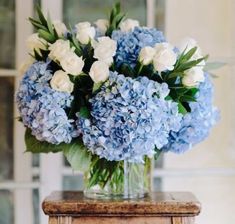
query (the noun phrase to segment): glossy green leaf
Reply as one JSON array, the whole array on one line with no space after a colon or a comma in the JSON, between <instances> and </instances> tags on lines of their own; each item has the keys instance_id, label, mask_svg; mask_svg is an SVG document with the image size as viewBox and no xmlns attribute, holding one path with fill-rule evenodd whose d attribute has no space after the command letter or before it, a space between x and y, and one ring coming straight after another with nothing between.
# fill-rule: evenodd
<instances>
[{"instance_id":1,"label":"glossy green leaf","mask_svg":"<svg viewBox=\"0 0 235 224\"><path fill-rule=\"evenodd\" d=\"M39 5L36 6L36 11L40 20L42 25L47 26L47 21L44 16Z\"/></svg>"},{"instance_id":2,"label":"glossy green leaf","mask_svg":"<svg viewBox=\"0 0 235 224\"><path fill-rule=\"evenodd\" d=\"M48 42L52 43L56 40L55 36L54 36L48 32L42 29L39 29L38 32L40 37L44 39Z\"/></svg>"},{"instance_id":3,"label":"glossy green leaf","mask_svg":"<svg viewBox=\"0 0 235 224\"><path fill-rule=\"evenodd\" d=\"M90 117L90 113L89 109L85 106L83 106L80 108L79 115L84 118L89 118Z\"/></svg>"},{"instance_id":4,"label":"glossy green leaf","mask_svg":"<svg viewBox=\"0 0 235 224\"><path fill-rule=\"evenodd\" d=\"M48 14L47 21L47 26L49 31L51 35L55 36L54 28L51 21L50 17Z\"/></svg>"},{"instance_id":5,"label":"glossy green leaf","mask_svg":"<svg viewBox=\"0 0 235 224\"><path fill-rule=\"evenodd\" d=\"M41 141L37 140L36 137L31 134L31 131L28 127L25 132L25 136L26 152L37 153L50 153L50 152L54 153L63 151L67 144L63 143L62 143L58 145L47 143L49 142Z\"/></svg>"},{"instance_id":6,"label":"glossy green leaf","mask_svg":"<svg viewBox=\"0 0 235 224\"><path fill-rule=\"evenodd\" d=\"M183 114L184 115L188 112L186 108L184 107L182 103L179 102L178 105L178 109L179 113Z\"/></svg>"},{"instance_id":7,"label":"glossy green leaf","mask_svg":"<svg viewBox=\"0 0 235 224\"><path fill-rule=\"evenodd\" d=\"M78 139L72 143L68 144L67 147L65 147L63 151L66 158L70 164L73 169L76 170L83 171L87 171L89 168L91 161L91 155L88 151L88 150L84 145L82 141L83 140Z\"/></svg>"}]
</instances>

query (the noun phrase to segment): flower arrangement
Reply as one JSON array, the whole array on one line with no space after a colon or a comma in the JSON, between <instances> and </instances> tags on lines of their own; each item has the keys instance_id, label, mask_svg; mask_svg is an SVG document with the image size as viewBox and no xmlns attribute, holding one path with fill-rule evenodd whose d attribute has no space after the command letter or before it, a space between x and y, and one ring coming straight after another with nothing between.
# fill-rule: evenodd
<instances>
[{"instance_id":1,"label":"flower arrangement","mask_svg":"<svg viewBox=\"0 0 235 224\"><path fill-rule=\"evenodd\" d=\"M171 151L177 153L184 152L207 137L211 128L216 122L218 118L218 110L213 105L213 87L210 76L204 69L207 57L202 55L201 50L196 41L192 39L183 40L181 46L175 47L167 42L162 32L154 28L140 27L138 20L126 19L118 2L111 11L109 20L99 19L93 24L86 22L82 22L69 29L61 21L51 21L50 16L46 19L38 6L37 10L38 19L28 18L37 31L27 39L30 57L30 62L24 66L24 75L19 87L16 98L21 120L26 128L25 138L27 150L34 153L63 152L73 168L84 171L89 170L89 178L88 183L90 187L98 185L104 188L108 181L113 181L112 186L124 180L119 171L123 169L123 161L140 164L149 163L147 158L158 157L160 153Z\"/></svg>"}]
</instances>

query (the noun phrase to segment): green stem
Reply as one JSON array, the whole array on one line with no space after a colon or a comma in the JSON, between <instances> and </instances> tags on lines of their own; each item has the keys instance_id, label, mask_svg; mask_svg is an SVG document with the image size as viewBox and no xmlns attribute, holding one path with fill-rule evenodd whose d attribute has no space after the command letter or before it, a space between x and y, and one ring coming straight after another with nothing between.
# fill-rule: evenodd
<instances>
[{"instance_id":1,"label":"green stem","mask_svg":"<svg viewBox=\"0 0 235 224\"><path fill-rule=\"evenodd\" d=\"M137 73L137 76L139 76L144 66L145 65L141 63Z\"/></svg>"}]
</instances>

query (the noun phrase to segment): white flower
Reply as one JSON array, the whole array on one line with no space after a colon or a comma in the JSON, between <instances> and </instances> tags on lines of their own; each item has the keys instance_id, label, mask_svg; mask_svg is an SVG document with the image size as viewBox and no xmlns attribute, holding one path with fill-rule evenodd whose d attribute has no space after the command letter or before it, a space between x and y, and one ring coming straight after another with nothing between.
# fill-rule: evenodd
<instances>
[{"instance_id":1,"label":"white flower","mask_svg":"<svg viewBox=\"0 0 235 224\"><path fill-rule=\"evenodd\" d=\"M94 39L95 35L96 32L94 26L93 28L89 22L82 22L80 23L79 23L75 26L77 30L77 33L76 38L83 44L88 44L91 39Z\"/></svg>"},{"instance_id":2,"label":"white flower","mask_svg":"<svg viewBox=\"0 0 235 224\"><path fill-rule=\"evenodd\" d=\"M20 65L19 70L20 75L23 75L28 69L35 61L35 59L33 57L29 56L25 62Z\"/></svg>"},{"instance_id":3,"label":"white flower","mask_svg":"<svg viewBox=\"0 0 235 224\"><path fill-rule=\"evenodd\" d=\"M155 49L156 53L153 59L153 64L156 71L161 72L167 70L173 70L174 68L174 64L176 63L177 57L176 53L174 51L173 46L168 43L159 43L155 45Z\"/></svg>"},{"instance_id":4,"label":"white flower","mask_svg":"<svg viewBox=\"0 0 235 224\"><path fill-rule=\"evenodd\" d=\"M70 80L69 77L66 72L62 71L63 70L59 70L55 72L50 82L52 89L59 91L71 93L73 91L74 85Z\"/></svg>"},{"instance_id":5,"label":"white flower","mask_svg":"<svg viewBox=\"0 0 235 224\"><path fill-rule=\"evenodd\" d=\"M109 25L109 21L105 19L99 19L94 23L98 29L101 33L103 36L105 34L107 30Z\"/></svg>"},{"instance_id":6,"label":"white flower","mask_svg":"<svg viewBox=\"0 0 235 224\"><path fill-rule=\"evenodd\" d=\"M48 56L49 56L49 58L55 61L59 61L64 58L65 55L69 53L68 52L72 51L72 49L70 49L70 43L67 39L67 41L60 39L58 40L53 44L49 47L50 52Z\"/></svg>"},{"instance_id":7,"label":"white flower","mask_svg":"<svg viewBox=\"0 0 235 224\"><path fill-rule=\"evenodd\" d=\"M65 55L64 56L60 61L60 63L62 67L68 74L75 75L79 75L81 73L84 66L84 60L83 62L82 57L78 57L74 52L70 51Z\"/></svg>"},{"instance_id":8,"label":"white flower","mask_svg":"<svg viewBox=\"0 0 235 224\"><path fill-rule=\"evenodd\" d=\"M124 20L122 23L121 21L120 27L121 31L126 32L133 31L135 27L141 26L140 25L138 20L129 19Z\"/></svg>"},{"instance_id":9,"label":"white flower","mask_svg":"<svg viewBox=\"0 0 235 224\"><path fill-rule=\"evenodd\" d=\"M147 65L151 63L153 60L154 56L156 52L154 48L148 46L143 48L142 48L139 55L139 60L143 65Z\"/></svg>"},{"instance_id":10,"label":"white flower","mask_svg":"<svg viewBox=\"0 0 235 224\"><path fill-rule=\"evenodd\" d=\"M58 20L54 20L56 21L53 21L54 29L55 27L56 32L58 35L60 37L64 35L66 33L67 29L64 23Z\"/></svg>"},{"instance_id":11,"label":"white flower","mask_svg":"<svg viewBox=\"0 0 235 224\"><path fill-rule=\"evenodd\" d=\"M103 82L107 80L109 76L109 69L108 65L104 62L100 61L97 61L93 63L90 70L89 74L92 79L95 83Z\"/></svg>"},{"instance_id":12,"label":"white flower","mask_svg":"<svg viewBox=\"0 0 235 224\"><path fill-rule=\"evenodd\" d=\"M197 47L197 49L193 56L192 56L191 60L196 60L203 57L201 49L198 44L196 40L192 38L188 37L186 38L184 38L179 45L179 49L181 54L185 49L185 53L186 53L190 50L195 47ZM202 61L197 65L201 66L205 66L205 61L204 60Z\"/></svg>"},{"instance_id":13,"label":"white flower","mask_svg":"<svg viewBox=\"0 0 235 224\"><path fill-rule=\"evenodd\" d=\"M47 41L42 38L40 38L38 33L33 33L35 34L30 35L27 40L26 43L28 48L32 53L34 50L35 49L37 51L41 50L39 49L46 50L47 48Z\"/></svg>"},{"instance_id":14,"label":"white flower","mask_svg":"<svg viewBox=\"0 0 235 224\"><path fill-rule=\"evenodd\" d=\"M117 42L108 37L100 37L99 39L98 37L98 41L96 44L92 44L94 45L94 58L98 59L100 61L104 62L108 65L110 66L112 64L113 60L113 56L115 55L117 47Z\"/></svg>"},{"instance_id":15,"label":"white flower","mask_svg":"<svg viewBox=\"0 0 235 224\"><path fill-rule=\"evenodd\" d=\"M205 79L204 73L201 67L194 67L190 69L186 71L185 70L185 75L182 80L183 85L190 87L197 86L199 83L204 81Z\"/></svg>"}]
</instances>

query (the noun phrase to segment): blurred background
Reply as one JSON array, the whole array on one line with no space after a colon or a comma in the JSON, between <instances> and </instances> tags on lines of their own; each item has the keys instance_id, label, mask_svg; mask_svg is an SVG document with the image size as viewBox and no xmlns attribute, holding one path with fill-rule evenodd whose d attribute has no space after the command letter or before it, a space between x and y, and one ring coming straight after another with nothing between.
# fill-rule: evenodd
<instances>
[{"instance_id":1,"label":"blurred background","mask_svg":"<svg viewBox=\"0 0 235 224\"><path fill-rule=\"evenodd\" d=\"M165 154L157 163L153 172L154 190L159 191L192 191L202 203L202 212L197 219L197 224L208 224L235 223L235 137L235 43L235 0L229 0L129 0L122 0L122 7L127 12L129 17L140 20L141 24L160 29L164 31L168 40L174 44L179 43L181 39L188 36L196 39L205 53L210 53L210 61L218 61L226 63L224 67L213 72L218 77L214 79L215 89L215 104L221 109L221 119L219 123L213 130L207 140L183 155ZM17 69L27 55L25 43L26 37L34 31L26 18L35 14L34 6L39 3L45 12L50 12L52 19L63 19L68 26L84 20L93 21L108 14L109 9L115 1L109 0L19 0L0 0L0 147L0 224L46 224L47 220L41 211L40 205L42 200L53 190L63 189L68 190L81 190L83 185L82 174L73 172L61 155L33 155L24 153L24 129L16 119L17 115L14 102L14 96L19 80Z\"/></svg>"}]
</instances>

